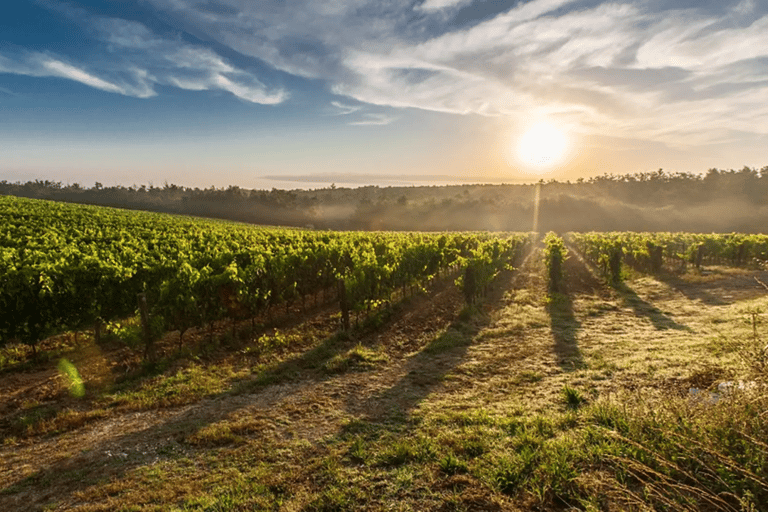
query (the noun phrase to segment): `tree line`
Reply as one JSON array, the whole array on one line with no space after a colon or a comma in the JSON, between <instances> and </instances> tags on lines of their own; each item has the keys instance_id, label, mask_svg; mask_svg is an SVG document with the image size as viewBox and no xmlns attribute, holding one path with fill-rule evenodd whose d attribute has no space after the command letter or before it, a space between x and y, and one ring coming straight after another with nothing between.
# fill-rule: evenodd
<instances>
[{"instance_id":1,"label":"tree line","mask_svg":"<svg viewBox=\"0 0 768 512\"><path fill-rule=\"evenodd\" d=\"M760 169L745 167L740 170L711 169L701 174L659 171L620 175L606 174L574 182L553 180L524 184L387 187L370 186L351 188L333 186L311 190L252 190L234 186L222 188L191 188L167 183L163 185L104 186L97 182L91 187L52 181L0 182L0 194L42 199L216 218L260 224L343 230L456 230L527 231L532 228L535 188L539 187L540 197L538 226L541 231L623 231L762 232L765 228L763 220L768 218L768 166Z\"/></svg>"}]
</instances>

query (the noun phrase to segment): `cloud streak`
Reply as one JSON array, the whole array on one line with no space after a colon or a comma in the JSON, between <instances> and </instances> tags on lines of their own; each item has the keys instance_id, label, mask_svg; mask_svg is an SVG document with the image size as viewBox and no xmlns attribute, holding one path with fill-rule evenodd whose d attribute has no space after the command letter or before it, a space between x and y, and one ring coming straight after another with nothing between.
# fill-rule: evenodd
<instances>
[{"instance_id":1,"label":"cloud streak","mask_svg":"<svg viewBox=\"0 0 768 512\"><path fill-rule=\"evenodd\" d=\"M101 53L87 63L50 52L9 51L0 50L0 72L39 77L56 77L74 81L107 92L140 98L157 96L156 86L163 85L198 91L207 90L225 91L247 102L263 104L278 104L289 98L288 92L280 88L270 89L251 72L235 67L209 48L184 42L179 38L160 37L139 22L114 18L91 16L85 11L54 2L46 5L85 27L102 43Z\"/></svg>"},{"instance_id":2,"label":"cloud streak","mask_svg":"<svg viewBox=\"0 0 768 512\"><path fill-rule=\"evenodd\" d=\"M353 121L347 124L354 126L380 126L387 125L391 123L396 120L396 117L385 114L377 113L365 113L362 120Z\"/></svg>"},{"instance_id":3,"label":"cloud streak","mask_svg":"<svg viewBox=\"0 0 768 512\"><path fill-rule=\"evenodd\" d=\"M348 115L358 111L363 107L345 104L338 101L332 101L331 105L337 109L334 115Z\"/></svg>"},{"instance_id":4,"label":"cloud streak","mask_svg":"<svg viewBox=\"0 0 768 512\"><path fill-rule=\"evenodd\" d=\"M55 77L75 81L103 91L142 98L154 97L155 93L137 74L134 85L123 82L112 81L98 76L93 72L66 62L60 58L47 53L21 51L9 56L0 54L0 72L36 77Z\"/></svg>"},{"instance_id":5,"label":"cloud streak","mask_svg":"<svg viewBox=\"0 0 768 512\"><path fill-rule=\"evenodd\" d=\"M751 0L693 3L687 0L654 0L601 2L578 0L524 0L488 13L484 0L335 0L330 2L267 0L147 0L178 33L159 34L137 21L95 16L64 4L50 3L55 10L85 26L102 45L102 56L85 62L53 53L0 50L0 71L35 76L54 76L79 82L100 90L137 97L153 96L161 84L190 90L224 91L250 103L275 104L290 98L289 90L266 85L279 71L324 83L330 92L350 99L331 103L338 115L351 115L361 110L351 100L376 106L527 119L544 116L559 120L585 133L647 139L674 146L730 140L740 132L767 135L768 53L768 4ZM270 73L239 67L215 50L223 47L263 63ZM395 117L389 114L358 114L357 125L390 123ZM186 42L180 34L194 34L199 43Z\"/></svg>"},{"instance_id":6,"label":"cloud streak","mask_svg":"<svg viewBox=\"0 0 768 512\"><path fill-rule=\"evenodd\" d=\"M768 50L768 8L751 0L718 3L716 7L691 7L691 2L661 1L588 3L571 0L534 0L520 2L504 12L465 27L453 27L450 13L475 7L470 0L431 0L418 4L403 0L390 1L385 8L379 1L355 0L327 2L296 1L289 10L282 1L266 0L257 5L243 0L220 0L216 3L226 14L217 14L190 0L151 0L154 4L177 18L185 26L237 51L262 60L274 68L300 76L325 80L332 92L374 105L417 108L444 112L523 117L546 115L567 121L585 132L648 138L674 145L725 139L740 129L766 134L765 109L757 98L766 94ZM712 128L703 137L701 126Z\"/></svg>"}]
</instances>

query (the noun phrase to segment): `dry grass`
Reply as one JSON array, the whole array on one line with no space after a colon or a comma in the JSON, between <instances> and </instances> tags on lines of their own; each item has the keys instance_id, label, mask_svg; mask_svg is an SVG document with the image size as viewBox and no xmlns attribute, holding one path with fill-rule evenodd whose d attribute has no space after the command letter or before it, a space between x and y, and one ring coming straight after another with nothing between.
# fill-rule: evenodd
<instances>
[{"instance_id":1,"label":"dry grass","mask_svg":"<svg viewBox=\"0 0 768 512\"><path fill-rule=\"evenodd\" d=\"M574 257L566 261L566 291L548 296L541 259L534 255L516 273L504 272L478 310L463 310L460 295L453 287L440 287L399 307L380 326L375 323L349 336L330 336L319 321L271 333L269 351L248 343L199 358L170 359L164 367L114 383L99 377L111 365L110 352L69 359L85 373L86 398L69 397L63 380L43 364L27 375L12 371L0 377L0 389L13 399L4 411L0 503L2 510L398 510L508 510L543 509L622 510L672 509L757 510L767 495L768 454L764 387L712 403L690 399L688 388L713 389L723 380L764 380L743 349L754 336L751 312L768 310L765 290L745 286L752 274L721 269L660 279L636 276L616 288L605 287ZM277 343L282 335L292 343Z\"/></svg>"}]
</instances>

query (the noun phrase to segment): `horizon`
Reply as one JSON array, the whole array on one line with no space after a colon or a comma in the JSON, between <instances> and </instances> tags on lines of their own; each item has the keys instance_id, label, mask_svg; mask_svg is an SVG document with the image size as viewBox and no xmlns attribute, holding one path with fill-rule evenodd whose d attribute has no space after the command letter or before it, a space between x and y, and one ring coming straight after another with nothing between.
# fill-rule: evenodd
<instances>
[{"instance_id":1,"label":"horizon","mask_svg":"<svg viewBox=\"0 0 768 512\"><path fill-rule=\"evenodd\" d=\"M388 3L386 8L372 0L350 0L330 4L299 1L288 7L274 0L254 5L243 0L148 0L138 3L86 0L24 0L0 6L0 179L132 186L136 183L179 183L189 187L278 188L295 184L310 190L315 183L357 187L375 184L518 183L546 180L571 181L608 174L634 174L659 169L700 174L710 169L760 168L768 142L768 4L751 0L693 3L688 0L651 0L617 3L594 0L544 0L492 2L481 0L432 0ZM350 180L327 181L333 174Z\"/></svg>"}]
</instances>

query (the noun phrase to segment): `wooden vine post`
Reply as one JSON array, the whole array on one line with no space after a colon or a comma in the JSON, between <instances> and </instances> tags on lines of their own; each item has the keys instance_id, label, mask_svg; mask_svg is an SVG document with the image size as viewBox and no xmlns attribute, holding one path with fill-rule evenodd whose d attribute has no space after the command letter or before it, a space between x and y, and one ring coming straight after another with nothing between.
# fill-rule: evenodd
<instances>
[{"instance_id":1,"label":"wooden vine post","mask_svg":"<svg viewBox=\"0 0 768 512\"><path fill-rule=\"evenodd\" d=\"M345 331L349 330L350 328L349 305L348 307L346 288L345 284L344 279L339 279L338 282L339 295L341 315L342 315L342 329Z\"/></svg>"},{"instance_id":2,"label":"wooden vine post","mask_svg":"<svg viewBox=\"0 0 768 512\"><path fill-rule=\"evenodd\" d=\"M154 345L151 330L147 302L145 293L138 293L138 302L143 338L144 338L145 346L144 359L150 361L155 361L155 356Z\"/></svg>"}]
</instances>

